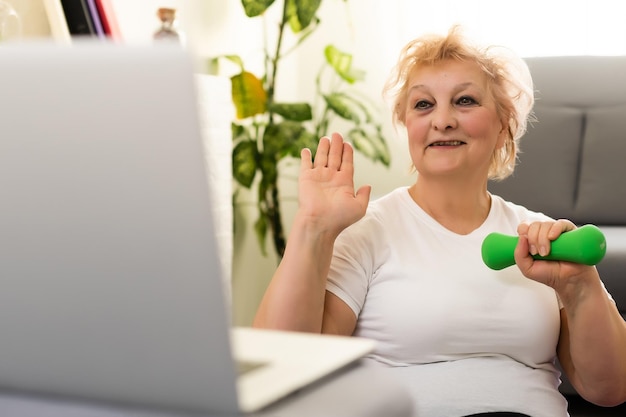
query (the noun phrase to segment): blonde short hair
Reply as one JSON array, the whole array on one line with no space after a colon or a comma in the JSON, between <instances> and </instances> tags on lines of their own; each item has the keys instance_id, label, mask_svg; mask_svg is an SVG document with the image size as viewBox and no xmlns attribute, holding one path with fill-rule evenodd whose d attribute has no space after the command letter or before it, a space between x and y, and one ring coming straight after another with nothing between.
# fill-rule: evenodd
<instances>
[{"instance_id":1,"label":"blonde short hair","mask_svg":"<svg viewBox=\"0 0 626 417\"><path fill-rule=\"evenodd\" d=\"M489 90L496 104L496 110L501 120L505 123L507 134L504 146L494 152L489 171L489 178L498 180L508 177L513 171L516 165L520 139L526 131L534 103L533 84L529 69L524 61L506 48L493 46L480 47L469 42L460 32L460 26L453 26L446 35L428 35L412 40L402 49L398 60L385 85L383 94L392 101L394 123L404 125L407 104L408 80L415 70L425 66L431 66L447 60L452 60L476 63L488 78Z\"/></svg>"}]
</instances>

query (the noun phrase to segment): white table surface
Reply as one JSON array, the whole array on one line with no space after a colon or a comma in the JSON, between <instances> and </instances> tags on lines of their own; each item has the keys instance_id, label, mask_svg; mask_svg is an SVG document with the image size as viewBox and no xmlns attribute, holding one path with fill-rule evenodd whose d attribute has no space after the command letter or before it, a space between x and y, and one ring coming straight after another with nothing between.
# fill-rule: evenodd
<instances>
[{"instance_id":1,"label":"white table surface","mask_svg":"<svg viewBox=\"0 0 626 417\"><path fill-rule=\"evenodd\" d=\"M413 401L406 387L381 368L368 367L357 363L351 367L329 376L315 384L297 392L260 412L250 415L257 417L413 417ZM226 417L212 414L192 414L180 412L135 408L89 403L64 399L4 392L0 391L0 416L5 417Z\"/></svg>"}]
</instances>

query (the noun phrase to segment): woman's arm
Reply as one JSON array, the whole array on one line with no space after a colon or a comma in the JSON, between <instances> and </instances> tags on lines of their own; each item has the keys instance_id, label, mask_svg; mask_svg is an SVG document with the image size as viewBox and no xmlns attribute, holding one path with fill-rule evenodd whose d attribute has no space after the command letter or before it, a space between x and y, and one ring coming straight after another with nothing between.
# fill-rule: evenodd
<instances>
[{"instance_id":1,"label":"woman's arm","mask_svg":"<svg viewBox=\"0 0 626 417\"><path fill-rule=\"evenodd\" d=\"M604 406L613 406L626 402L626 327L622 318L613 302L609 300L603 287L596 289L588 289L595 294L587 294L584 300L564 303L565 307L561 311L561 331L558 348L559 361L568 378L578 393L589 401Z\"/></svg>"},{"instance_id":2,"label":"woman's arm","mask_svg":"<svg viewBox=\"0 0 626 417\"><path fill-rule=\"evenodd\" d=\"M595 267L565 262L543 261L535 261L531 255L538 253L546 255L552 241L562 233L574 229L574 225L568 221L560 220L556 222L543 222L519 227L520 241L516 250L516 262L525 276L553 287L559 296L563 304L561 311L561 330L557 352L562 366L570 381L579 394L591 402L605 406L613 406L626 401L626 324L604 288Z\"/></svg>"},{"instance_id":3,"label":"woman's arm","mask_svg":"<svg viewBox=\"0 0 626 417\"><path fill-rule=\"evenodd\" d=\"M353 174L353 148L338 134L332 134L332 140L325 137L321 139L313 162L309 149L302 150L299 180L299 205L289 237L284 255L268 287L255 317L253 325L259 327L299 331L351 334L356 324L356 317L350 308L337 297L325 291L326 281L332 257L334 241L341 231L361 218L365 213L369 199L370 187L364 186L354 193Z\"/></svg>"}]
</instances>

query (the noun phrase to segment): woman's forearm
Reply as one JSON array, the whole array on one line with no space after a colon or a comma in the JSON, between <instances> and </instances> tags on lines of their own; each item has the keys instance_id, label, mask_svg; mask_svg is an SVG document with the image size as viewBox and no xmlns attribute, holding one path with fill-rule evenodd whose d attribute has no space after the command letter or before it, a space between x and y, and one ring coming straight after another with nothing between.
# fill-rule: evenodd
<instances>
[{"instance_id":1,"label":"woman's forearm","mask_svg":"<svg viewBox=\"0 0 626 417\"><path fill-rule=\"evenodd\" d=\"M293 226L285 253L265 293L255 317L253 325L257 327L296 331L321 332L323 320L326 280L330 265L334 241L336 237L335 233L325 231L307 220L297 216Z\"/></svg>"},{"instance_id":2,"label":"woman's forearm","mask_svg":"<svg viewBox=\"0 0 626 417\"><path fill-rule=\"evenodd\" d=\"M571 288L561 291L560 295L564 304L567 326L567 342L571 364L570 373L573 373L572 382L582 396L593 402L604 405L614 405L626 401L626 324L601 283L600 279L595 275L580 283L573 283Z\"/></svg>"}]
</instances>

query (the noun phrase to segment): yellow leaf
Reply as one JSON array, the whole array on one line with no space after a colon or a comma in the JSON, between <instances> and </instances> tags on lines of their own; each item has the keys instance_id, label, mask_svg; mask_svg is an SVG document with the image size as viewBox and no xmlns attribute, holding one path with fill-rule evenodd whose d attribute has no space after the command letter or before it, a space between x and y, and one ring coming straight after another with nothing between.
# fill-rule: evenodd
<instances>
[{"instance_id":1,"label":"yellow leaf","mask_svg":"<svg viewBox=\"0 0 626 417\"><path fill-rule=\"evenodd\" d=\"M241 72L241 73L231 77L232 91L232 98L235 106L238 119L242 119L266 112L266 105L267 97L262 81L253 74L246 71Z\"/></svg>"}]
</instances>

